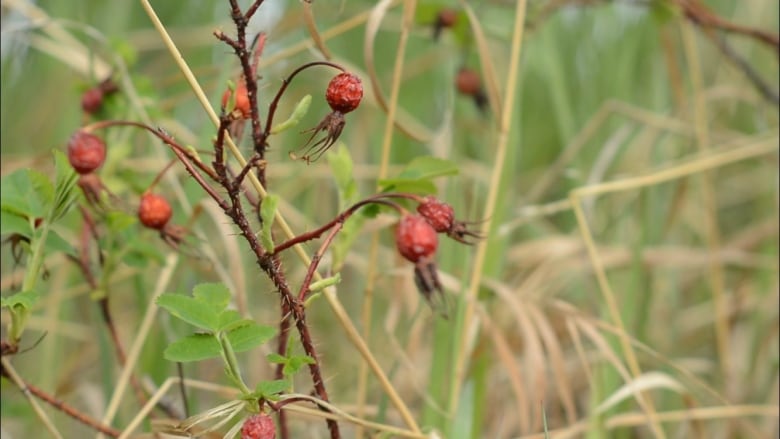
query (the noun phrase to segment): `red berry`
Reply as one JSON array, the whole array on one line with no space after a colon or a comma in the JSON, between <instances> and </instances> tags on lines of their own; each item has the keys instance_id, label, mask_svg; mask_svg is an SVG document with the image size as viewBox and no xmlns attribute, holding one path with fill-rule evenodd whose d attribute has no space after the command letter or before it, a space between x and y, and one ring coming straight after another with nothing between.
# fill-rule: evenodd
<instances>
[{"instance_id":1,"label":"red berry","mask_svg":"<svg viewBox=\"0 0 780 439\"><path fill-rule=\"evenodd\" d=\"M438 25L445 28L449 28L455 25L457 21L458 13L456 10L449 8L444 8L438 13L436 21Z\"/></svg>"},{"instance_id":2,"label":"red berry","mask_svg":"<svg viewBox=\"0 0 780 439\"><path fill-rule=\"evenodd\" d=\"M172 216L172 208L166 199L162 196L150 193L146 193L142 195L138 211L138 216L141 223L146 227L159 230L163 229Z\"/></svg>"},{"instance_id":3,"label":"red berry","mask_svg":"<svg viewBox=\"0 0 780 439\"><path fill-rule=\"evenodd\" d=\"M98 111L102 105L104 96L103 90L99 87L95 87L88 90L82 95L81 104L83 111L87 113L92 114Z\"/></svg>"},{"instance_id":4,"label":"red berry","mask_svg":"<svg viewBox=\"0 0 780 439\"><path fill-rule=\"evenodd\" d=\"M87 174L93 172L103 164L106 156L106 146L102 139L97 136L82 130L79 130L71 136L68 142L68 158L71 165L79 174Z\"/></svg>"},{"instance_id":5,"label":"red berry","mask_svg":"<svg viewBox=\"0 0 780 439\"><path fill-rule=\"evenodd\" d=\"M250 102L249 100L247 87L245 81L241 79L232 94L230 89L225 90L222 96L221 103L223 108L227 107L229 103L231 95L235 96L235 103L234 108L230 109L230 113L234 113L235 117L247 119L251 117Z\"/></svg>"},{"instance_id":6,"label":"red berry","mask_svg":"<svg viewBox=\"0 0 780 439\"><path fill-rule=\"evenodd\" d=\"M241 439L275 439L276 435L276 428L273 420L268 414L257 414L246 419L241 429Z\"/></svg>"},{"instance_id":7,"label":"red berry","mask_svg":"<svg viewBox=\"0 0 780 439\"><path fill-rule=\"evenodd\" d=\"M454 211L452 206L439 200L431 196L427 196L423 202L418 205L417 211L438 233L447 232L452 229L454 221Z\"/></svg>"},{"instance_id":8,"label":"red berry","mask_svg":"<svg viewBox=\"0 0 780 439\"><path fill-rule=\"evenodd\" d=\"M401 219L396 230L396 244L400 254L406 259L412 262L416 263L422 259L433 256L436 251L438 243L438 238L436 230L422 217L418 215L404 215Z\"/></svg>"},{"instance_id":9,"label":"red berry","mask_svg":"<svg viewBox=\"0 0 780 439\"><path fill-rule=\"evenodd\" d=\"M456 88L461 94L474 96L482 92L482 88L481 79L478 73L472 69L463 67L459 70L456 76Z\"/></svg>"},{"instance_id":10,"label":"red berry","mask_svg":"<svg viewBox=\"0 0 780 439\"><path fill-rule=\"evenodd\" d=\"M329 84L326 93L326 98L328 103L333 110L339 112L346 114L356 109L360 103L363 96L363 89L361 79L353 74L345 72L339 74L332 79Z\"/></svg>"}]
</instances>

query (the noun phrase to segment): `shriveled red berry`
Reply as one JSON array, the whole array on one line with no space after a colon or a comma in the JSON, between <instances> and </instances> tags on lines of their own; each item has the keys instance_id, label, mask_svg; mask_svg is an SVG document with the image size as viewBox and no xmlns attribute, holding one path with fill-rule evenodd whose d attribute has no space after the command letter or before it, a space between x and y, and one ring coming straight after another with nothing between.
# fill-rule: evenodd
<instances>
[{"instance_id":1,"label":"shriveled red berry","mask_svg":"<svg viewBox=\"0 0 780 439\"><path fill-rule=\"evenodd\" d=\"M438 12L436 22L442 27L448 28L454 26L457 21L458 13L457 11L451 8L443 8Z\"/></svg>"},{"instance_id":2,"label":"shriveled red berry","mask_svg":"<svg viewBox=\"0 0 780 439\"><path fill-rule=\"evenodd\" d=\"M276 435L276 427L272 418L266 414L257 414L246 419L241 429L241 439L275 439Z\"/></svg>"},{"instance_id":3,"label":"shriveled red berry","mask_svg":"<svg viewBox=\"0 0 780 439\"><path fill-rule=\"evenodd\" d=\"M70 164L79 174L87 174L93 172L102 165L105 160L106 154L106 145L100 137L82 130L79 130L71 136L68 142L68 148L67 153Z\"/></svg>"},{"instance_id":4,"label":"shriveled red berry","mask_svg":"<svg viewBox=\"0 0 780 439\"><path fill-rule=\"evenodd\" d=\"M223 108L226 108L229 104L231 96L235 96L234 101L234 107L229 111L232 113L238 118L246 119L251 117L250 103L248 95L248 90L245 82L242 78L238 83L232 94L230 89L225 90L222 97L221 102Z\"/></svg>"},{"instance_id":5,"label":"shriveled red berry","mask_svg":"<svg viewBox=\"0 0 780 439\"><path fill-rule=\"evenodd\" d=\"M104 92L99 87L95 87L88 90L83 93L81 101L81 106L84 112L92 114L98 111L102 105L104 96Z\"/></svg>"},{"instance_id":6,"label":"shriveled red berry","mask_svg":"<svg viewBox=\"0 0 780 439\"><path fill-rule=\"evenodd\" d=\"M351 73L344 72L337 75L330 82L326 91L326 99L328 103L333 110L346 114L356 109L360 103L363 96L363 88L361 79L357 76Z\"/></svg>"},{"instance_id":7,"label":"shriveled red berry","mask_svg":"<svg viewBox=\"0 0 780 439\"><path fill-rule=\"evenodd\" d=\"M482 92L482 85L480 75L475 70L463 67L458 72L455 81L457 90L462 94L472 96L476 95Z\"/></svg>"},{"instance_id":8,"label":"shriveled red berry","mask_svg":"<svg viewBox=\"0 0 780 439\"><path fill-rule=\"evenodd\" d=\"M172 207L164 197L150 193L146 193L142 195L138 211L138 217L141 223L145 226L153 229L162 230L172 217Z\"/></svg>"},{"instance_id":9,"label":"shriveled red berry","mask_svg":"<svg viewBox=\"0 0 780 439\"><path fill-rule=\"evenodd\" d=\"M432 196L427 196L422 203L417 206L417 211L437 232L441 233L446 232L452 229L454 222L454 211L451 205L441 201Z\"/></svg>"},{"instance_id":10,"label":"shriveled red berry","mask_svg":"<svg viewBox=\"0 0 780 439\"><path fill-rule=\"evenodd\" d=\"M438 243L438 238L436 230L422 217L418 215L404 215L401 219L396 230L396 245L400 253L403 257L411 262L417 263L420 259L431 257L435 254Z\"/></svg>"}]
</instances>

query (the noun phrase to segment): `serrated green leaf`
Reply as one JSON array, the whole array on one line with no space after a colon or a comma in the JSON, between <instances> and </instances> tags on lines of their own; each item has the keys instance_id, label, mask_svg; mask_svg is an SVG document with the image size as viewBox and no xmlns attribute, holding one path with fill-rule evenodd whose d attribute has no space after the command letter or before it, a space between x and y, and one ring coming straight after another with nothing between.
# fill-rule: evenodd
<instances>
[{"instance_id":1,"label":"serrated green leaf","mask_svg":"<svg viewBox=\"0 0 780 439\"><path fill-rule=\"evenodd\" d=\"M279 200L278 196L269 193L263 200L261 204L260 213L262 223L261 238L261 244L267 252L272 253L275 247L272 235L272 228Z\"/></svg>"},{"instance_id":2,"label":"serrated green leaf","mask_svg":"<svg viewBox=\"0 0 780 439\"><path fill-rule=\"evenodd\" d=\"M60 151L54 150L55 167L56 171L53 199L53 204L48 217L51 222L55 222L66 214L75 201L77 196L75 188L78 177L74 170L73 170L64 154Z\"/></svg>"},{"instance_id":3,"label":"serrated green leaf","mask_svg":"<svg viewBox=\"0 0 780 439\"><path fill-rule=\"evenodd\" d=\"M430 179L442 176L451 175L455 175L459 172L456 164L450 160L429 156L422 156L414 158L400 173L397 178L408 179Z\"/></svg>"},{"instance_id":4,"label":"serrated green leaf","mask_svg":"<svg viewBox=\"0 0 780 439\"><path fill-rule=\"evenodd\" d=\"M28 176L35 192L43 205L49 205L53 202L55 190L53 185L49 178L49 176L36 170L29 170Z\"/></svg>"},{"instance_id":5,"label":"serrated green leaf","mask_svg":"<svg viewBox=\"0 0 780 439\"><path fill-rule=\"evenodd\" d=\"M76 249L72 245L66 241L57 233L53 230L50 229L48 233L47 238L45 244L45 253L56 252L61 252L73 256L77 255Z\"/></svg>"},{"instance_id":6,"label":"serrated green leaf","mask_svg":"<svg viewBox=\"0 0 780 439\"><path fill-rule=\"evenodd\" d=\"M5 235L18 234L30 238L33 231L28 219L13 213L3 210L0 213L0 235L7 236Z\"/></svg>"},{"instance_id":7,"label":"serrated green leaf","mask_svg":"<svg viewBox=\"0 0 780 439\"><path fill-rule=\"evenodd\" d=\"M283 364L287 362L287 358L277 353L271 353L266 355L266 359L271 363L278 364Z\"/></svg>"},{"instance_id":8,"label":"serrated green leaf","mask_svg":"<svg viewBox=\"0 0 780 439\"><path fill-rule=\"evenodd\" d=\"M282 393L286 391L290 388L290 382L287 380L273 380L271 381L262 381L258 383L255 389L255 393L260 397L267 399L275 395Z\"/></svg>"},{"instance_id":9,"label":"serrated green leaf","mask_svg":"<svg viewBox=\"0 0 780 439\"><path fill-rule=\"evenodd\" d=\"M397 179L387 179L380 182L382 186L382 192L398 192L422 194L436 194L436 186L428 179L403 179L399 178Z\"/></svg>"},{"instance_id":10,"label":"serrated green leaf","mask_svg":"<svg viewBox=\"0 0 780 439\"><path fill-rule=\"evenodd\" d=\"M159 296L156 302L159 306L164 308L174 316L197 327L211 331L216 331L219 326L219 310L214 309L211 305L197 299L179 294L166 293Z\"/></svg>"},{"instance_id":11,"label":"serrated green leaf","mask_svg":"<svg viewBox=\"0 0 780 439\"><path fill-rule=\"evenodd\" d=\"M122 254L122 261L130 266L142 268L147 266L150 261L153 261L161 264L164 262L165 258L159 247L146 240L134 239L128 241L127 247L126 251Z\"/></svg>"},{"instance_id":12,"label":"serrated green leaf","mask_svg":"<svg viewBox=\"0 0 780 439\"><path fill-rule=\"evenodd\" d=\"M296 373L304 366L308 364L314 364L314 361L311 357L303 355L305 356L293 356L289 357L283 369L283 374L287 376L292 375Z\"/></svg>"},{"instance_id":13,"label":"serrated green leaf","mask_svg":"<svg viewBox=\"0 0 780 439\"><path fill-rule=\"evenodd\" d=\"M120 211L109 211L105 217L105 222L110 231L117 233L123 232L133 226L138 222L136 216Z\"/></svg>"},{"instance_id":14,"label":"serrated green leaf","mask_svg":"<svg viewBox=\"0 0 780 439\"><path fill-rule=\"evenodd\" d=\"M40 296L36 291L24 291L5 297L0 298L0 306L10 308L21 307L27 309L31 309L34 304L39 300Z\"/></svg>"},{"instance_id":15,"label":"serrated green leaf","mask_svg":"<svg viewBox=\"0 0 780 439\"><path fill-rule=\"evenodd\" d=\"M195 299L214 307L216 312L220 312L225 309L229 302L231 297L231 294L228 288L222 283L203 283L193 287L193 296Z\"/></svg>"},{"instance_id":16,"label":"serrated green leaf","mask_svg":"<svg viewBox=\"0 0 780 439\"><path fill-rule=\"evenodd\" d=\"M251 320L242 318L238 311L234 310L225 310L220 313L219 318L219 331L228 332L241 326L249 324L254 322Z\"/></svg>"},{"instance_id":17,"label":"serrated green leaf","mask_svg":"<svg viewBox=\"0 0 780 439\"><path fill-rule=\"evenodd\" d=\"M272 339L276 334L276 329L272 327L260 325L252 321L251 323L233 330L227 333L227 337L232 347L235 352L243 352L251 349Z\"/></svg>"},{"instance_id":18,"label":"serrated green leaf","mask_svg":"<svg viewBox=\"0 0 780 439\"><path fill-rule=\"evenodd\" d=\"M179 362L189 362L218 357L222 354L219 343L212 334L193 334L170 344L164 351L164 358L170 361Z\"/></svg>"},{"instance_id":19,"label":"serrated green leaf","mask_svg":"<svg viewBox=\"0 0 780 439\"><path fill-rule=\"evenodd\" d=\"M34 188L28 169L21 169L5 176L0 181L0 208L4 211L28 218L34 218L43 217L45 213L45 208Z\"/></svg>"}]
</instances>

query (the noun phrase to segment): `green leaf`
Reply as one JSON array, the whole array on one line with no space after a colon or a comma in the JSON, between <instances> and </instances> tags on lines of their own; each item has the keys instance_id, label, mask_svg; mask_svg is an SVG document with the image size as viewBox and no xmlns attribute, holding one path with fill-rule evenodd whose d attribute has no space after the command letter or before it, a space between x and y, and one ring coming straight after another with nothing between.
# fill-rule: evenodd
<instances>
[{"instance_id":1,"label":"green leaf","mask_svg":"<svg viewBox=\"0 0 780 439\"><path fill-rule=\"evenodd\" d=\"M0 212L0 235L6 236L4 235L18 234L30 238L33 232L30 221L26 218L2 209Z\"/></svg>"},{"instance_id":2,"label":"green leaf","mask_svg":"<svg viewBox=\"0 0 780 439\"><path fill-rule=\"evenodd\" d=\"M160 264L163 264L165 258L159 247L147 240L135 239L128 240L126 251L122 255L122 261L131 266L142 268L147 266L150 261L154 261Z\"/></svg>"},{"instance_id":3,"label":"green leaf","mask_svg":"<svg viewBox=\"0 0 780 439\"><path fill-rule=\"evenodd\" d=\"M193 334L170 344L164 351L164 358L170 361L179 362L189 362L202 360L211 358L220 357L221 353L220 345L216 339L212 334Z\"/></svg>"},{"instance_id":4,"label":"green leaf","mask_svg":"<svg viewBox=\"0 0 780 439\"><path fill-rule=\"evenodd\" d=\"M269 193L263 200L261 204L260 213L262 223L261 238L261 244L267 252L272 253L275 247L272 235L272 227L279 200L278 196Z\"/></svg>"},{"instance_id":5,"label":"green leaf","mask_svg":"<svg viewBox=\"0 0 780 439\"><path fill-rule=\"evenodd\" d=\"M54 203L50 212L49 219L53 223L64 216L76 200L77 192L74 190L78 179L77 175L62 152L58 150L54 150L55 167L56 171L53 200Z\"/></svg>"},{"instance_id":6,"label":"green leaf","mask_svg":"<svg viewBox=\"0 0 780 439\"><path fill-rule=\"evenodd\" d=\"M105 217L105 222L110 231L117 233L123 232L133 226L138 222L136 216L120 211L109 211Z\"/></svg>"},{"instance_id":7,"label":"green leaf","mask_svg":"<svg viewBox=\"0 0 780 439\"><path fill-rule=\"evenodd\" d=\"M76 256L77 254L76 250L71 244L66 241L57 233L53 230L50 229L45 243L45 253L56 252L61 252L69 255Z\"/></svg>"},{"instance_id":8,"label":"green leaf","mask_svg":"<svg viewBox=\"0 0 780 439\"><path fill-rule=\"evenodd\" d=\"M288 119L281 123L272 127L271 134L276 134L284 131L297 125L300 121L307 113L311 102L311 95L307 94L299 101Z\"/></svg>"},{"instance_id":9,"label":"green leaf","mask_svg":"<svg viewBox=\"0 0 780 439\"><path fill-rule=\"evenodd\" d=\"M458 167L453 161L430 156L422 156L414 158L400 173L397 178L408 179L430 179L442 176L453 175L458 174Z\"/></svg>"},{"instance_id":10,"label":"green leaf","mask_svg":"<svg viewBox=\"0 0 780 439\"><path fill-rule=\"evenodd\" d=\"M458 169L454 162L444 159L428 156L414 158L396 177L380 180L379 182L383 192L391 191L421 193L435 193L435 187L430 180L442 176L455 175L458 173Z\"/></svg>"},{"instance_id":11,"label":"green leaf","mask_svg":"<svg viewBox=\"0 0 780 439\"><path fill-rule=\"evenodd\" d=\"M339 143L338 148L332 149L326 154L326 157L337 185L340 202L340 208L343 209L347 203L351 203L357 192L357 186L354 180L353 173L353 163L348 149L343 143Z\"/></svg>"},{"instance_id":12,"label":"green leaf","mask_svg":"<svg viewBox=\"0 0 780 439\"><path fill-rule=\"evenodd\" d=\"M289 357L283 369L283 374L286 376L294 375L296 373L304 366L308 364L314 364L314 359L308 356L304 355L302 356L293 356Z\"/></svg>"},{"instance_id":13,"label":"green leaf","mask_svg":"<svg viewBox=\"0 0 780 439\"><path fill-rule=\"evenodd\" d=\"M219 331L228 332L239 327L253 322L252 320L244 319L241 316L236 310L225 310L220 313L219 318Z\"/></svg>"},{"instance_id":14,"label":"green leaf","mask_svg":"<svg viewBox=\"0 0 780 439\"><path fill-rule=\"evenodd\" d=\"M159 296L155 303L167 310L174 316L197 327L212 331L216 331L219 326L219 310L214 309L211 305L202 301L186 296L178 294L166 293Z\"/></svg>"},{"instance_id":15,"label":"green leaf","mask_svg":"<svg viewBox=\"0 0 780 439\"><path fill-rule=\"evenodd\" d=\"M0 181L0 209L26 218L34 218L43 217L45 213L45 208L34 188L28 169L21 169L3 177Z\"/></svg>"},{"instance_id":16,"label":"green leaf","mask_svg":"<svg viewBox=\"0 0 780 439\"><path fill-rule=\"evenodd\" d=\"M40 296L36 291L24 291L5 297L0 298L0 306L10 308L18 308L31 309L38 300L39 300Z\"/></svg>"},{"instance_id":17,"label":"green leaf","mask_svg":"<svg viewBox=\"0 0 780 439\"><path fill-rule=\"evenodd\" d=\"M252 321L251 323L228 332L227 337L232 347L235 352L244 352L270 340L276 335L276 329L272 327L260 325Z\"/></svg>"},{"instance_id":18,"label":"green leaf","mask_svg":"<svg viewBox=\"0 0 780 439\"><path fill-rule=\"evenodd\" d=\"M283 380L262 381L258 383L255 389L255 394L256 392L258 398L270 399L271 396L277 395L286 391L290 388L291 384L288 380L281 379Z\"/></svg>"},{"instance_id":19,"label":"green leaf","mask_svg":"<svg viewBox=\"0 0 780 439\"><path fill-rule=\"evenodd\" d=\"M335 275L325 278L315 282L311 283L309 288L310 292L317 292L326 288L340 283L341 279L341 275L337 272Z\"/></svg>"},{"instance_id":20,"label":"green leaf","mask_svg":"<svg viewBox=\"0 0 780 439\"><path fill-rule=\"evenodd\" d=\"M436 194L436 187L429 179L402 179L398 178L396 179L386 179L381 181L380 183L382 187L382 192L399 192L423 194Z\"/></svg>"},{"instance_id":21,"label":"green leaf","mask_svg":"<svg viewBox=\"0 0 780 439\"><path fill-rule=\"evenodd\" d=\"M229 302L231 297L231 294L228 288L222 283L202 283L194 287L193 292L194 298L215 308L215 311L220 312L225 309Z\"/></svg>"},{"instance_id":22,"label":"green leaf","mask_svg":"<svg viewBox=\"0 0 780 439\"><path fill-rule=\"evenodd\" d=\"M287 362L288 361L287 357L285 357L277 353L269 353L271 354L267 354L266 358L270 363L277 364L283 364Z\"/></svg>"},{"instance_id":23,"label":"green leaf","mask_svg":"<svg viewBox=\"0 0 780 439\"><path fill-rule=\"evenodd\" d=\"M36 170L30 170L28 174L29 179L36 194L43 206L51 205L54 199L54 195L55 191L54 186L47 175Z\"/></svg>"}]
</instances>

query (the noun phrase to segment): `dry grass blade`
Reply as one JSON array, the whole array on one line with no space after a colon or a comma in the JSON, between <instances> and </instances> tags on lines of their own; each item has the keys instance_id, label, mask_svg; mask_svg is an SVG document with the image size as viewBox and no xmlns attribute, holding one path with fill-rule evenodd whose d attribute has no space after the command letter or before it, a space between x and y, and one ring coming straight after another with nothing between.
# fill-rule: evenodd
<instances>
[{"instance_id":1,"label":"dry grass blade","mask_svg":"<svg viewBox=\"0 0 780 439\"><path fill-rule=\"evenodd\" d=\"M563 350L560 341L556 336L547 317L535 304L531 304L528 308L530 314L537 328L541 339L544 344L555 381L557 391L566 414L566 421L573 424L577 418L576 405L569 378L567 374Z\"/></svg>"},{"instance_id":2,"label":"dry grass blade","mask_svg":"<svg viewBox=\"0 0 780 439\"><path fill-rule=\"evenodd\" d=\"M382 110L389 114L390 110L390 105L382 90L375 63L374 43L382 22L389 8L395 4L397 0L382 0L372 9L367 21L366 26L364 44L364 56L367 72L373 93L377 103ZM395 127L409 137L420 142L428 142L434 136L431 132L421 124L408 117L404 117L404 113L399 109L395 110L393 119L392 121ZM398 45L403 45L402 40ZM394 74L394 80L398 76Z\"/></svg>"},{"instance_id":3,"label":"dry grass blade","mask_svg":"<svg viewBox=\"0 0 780 439\"><path fill-rule=\"evenodd\" d=\"M668 389L681 394L686 393L685 387L680 383L668 375L660 372L650 372L642 375L625 384L616 391L594 409L593 414L598 414L603 413L630 397L635 393L655 389Z\"/></svg>"},{"instance_id":4,"label":"dry grass blade","mask_svg":"<svg viewBox=\"0 0 780 439\"><path fill-rule=\"evenodd\" d=\"M331 60L332 56L317 28L312 8L312 3L308 1L302 2L303 10L303 14L307 29L315 45L326 60Z\"/></svg>"}]
</instances>

